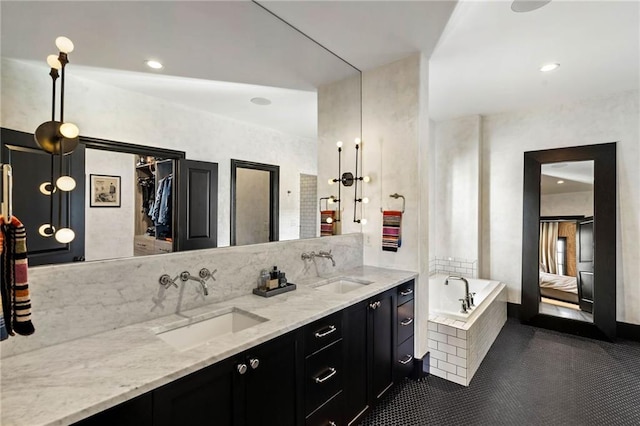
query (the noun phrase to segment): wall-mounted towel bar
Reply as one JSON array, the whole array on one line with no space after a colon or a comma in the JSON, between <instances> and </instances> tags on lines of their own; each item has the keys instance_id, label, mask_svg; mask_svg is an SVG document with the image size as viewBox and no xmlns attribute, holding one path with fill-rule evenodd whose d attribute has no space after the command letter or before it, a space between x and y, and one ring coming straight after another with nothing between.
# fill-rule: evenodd
<instances>
[{"instance_id":1,"label":"wall-mounted towel bar","mask_svg":"<svg viewBox=\"0 0 640 426\"><path fill-rule=\"evenodd\" d=\"M405 211L405 204L406 200L404 196L397 193L395 193L388 196L395 199L402 198L402 213L406 212ZM381 212L383 212L382 206L380 209Z\"/></svg>"},{"instance_id":2,"label":"wall-mounted towel bar","mask_svg":"<svg viewBox=\"0 0 640 426\"><path fill-rule=\"evenodd\" d=\"M10 221L12 217L12 190L13 186L12 177L12 169L11 165L7 164L2 164L2 190L1 213L4 218L6 222Z\"/></svg>"}]
</instances>

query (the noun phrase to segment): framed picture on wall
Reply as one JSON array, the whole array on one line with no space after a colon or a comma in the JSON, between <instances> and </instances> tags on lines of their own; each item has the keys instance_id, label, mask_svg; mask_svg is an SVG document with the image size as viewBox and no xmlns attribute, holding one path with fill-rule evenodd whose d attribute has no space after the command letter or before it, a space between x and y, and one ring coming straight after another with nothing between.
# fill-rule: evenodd
<instances>
[{"instance_id":1,"label":"framed picture on wall","mask_svg":"<svg viewBox=\"0 0 640 426\"><path fill-rule=\"evenodd\" d=\"M121 176L98 175L92 174L90 176L90 207L121 207Z\"/></svg>"}]
</instances>

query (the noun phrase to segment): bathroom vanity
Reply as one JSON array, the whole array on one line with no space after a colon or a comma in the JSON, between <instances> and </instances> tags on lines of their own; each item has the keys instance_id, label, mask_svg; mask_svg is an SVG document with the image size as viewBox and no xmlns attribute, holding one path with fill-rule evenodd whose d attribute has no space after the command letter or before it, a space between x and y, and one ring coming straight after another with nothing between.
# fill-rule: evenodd
<instances>
[{"instance_id":1,"label":"bathroom vanity","mask_svg":"<svg viewBox=\"0 0 640 426\"><path fill-rule=\"evenodd\" d=\"M364 266L332 277L299 282L298 290L267 299L250 294L214 304L4 359L2 368L16 371L31 366L33 373L22 386L12 382L12 374L3 374L3 418L3 425L59 425L63 424L94 425L170 425L180 424L289 425L341 425L362 417L393 384L410 373L413 357L413 287L416 273ZM256 319L251 325L196 344L167 343L160 336L223 316L233 317L238 322L245 316ZM25 385L36 391L21 393Z\"/></svg>"}]
</instances>

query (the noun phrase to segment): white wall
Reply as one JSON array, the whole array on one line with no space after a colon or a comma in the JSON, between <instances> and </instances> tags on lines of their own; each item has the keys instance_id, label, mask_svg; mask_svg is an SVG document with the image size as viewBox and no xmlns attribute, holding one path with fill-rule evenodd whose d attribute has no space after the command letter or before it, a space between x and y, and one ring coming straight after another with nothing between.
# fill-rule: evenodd
<instances>
[{"instance_id":1,"label":"white wall","mask_svg":"<svg viewBox=\"0 0 640 426\"><path fill-rule=\"evenodd\" d=\"M578 192L541 195L540 212L540 216L573 216L582 215L586 217L593 216L594 204L593 191L582 191Z\"/></svg>"},{"instance_id":2,"label":"white wall","mask_svg":"<svg viewBox=\"0 0 640 426\"><path fill-rule=\"evenodd\" d=\"M107 85L74 77L72 65L67 70L65 101L65 119L79 125L81 135L117 141L186 151L186 158L219 163L218 210L218 246L228 245L230 236L230 158L276 165L280 165L280 240L299 238L299 173L317 174L317 144L315 140L298 137L232 120ZM50 117L51 80L45 63L41 65L2 58L2 106L0 126L26 132L33 132L39 124Z\"/></svg>"},{"instance_id":3,"label":"white wall","mask_svg":"<svg viewBox=\"0 0 640 426\"><path fill-rule=\"evenodd\" d=\"M418 54L405 59L364 72L362 76L362 136L363 174L371 176L371 182L364 184L363 195L370 199L369 204L363 205L357 214L369 221L361 227L364 239L364 263L370 265L416 271L420 273L416 294L416 356L422 356L427 349L428 289L428 167L424 166L428 160L429 124L427 106L428 61ZM343 170L353 171L355 150L352 138L345 141L343 115L357 111L345 110L342 99L352 90L347 82L338 82L319 91L319 132L320 136L318 196L328 195L327 191L332 189L325 182L337 173L337 153L334 142L341 138L345 144L343 155ZM402 245L397 252L382 251L382 215L379 209L398 210L402 208L402 199L394 200L388 196L396 192L405 196L406 204L402 222ZM353 188L343 188L344 214L343 230L359 231L361 226L353 224Z\"/></svg>"},{"instance_id":4,"label":"white wall","mask_svg":"<svg viewBox=\"0 0 640 426\"><path fill-rule=\"evenodd\" d=\"M617 256L617 320L640 325L640 290L637 284L640 273L640 186L639 91L633 91L540 109L503 113L485 117L483 121L482 178L482 251L481 276L499 280L508 285L508 302L521 303L521 268L523 181L523 152L528 151L611 142L617 142L618 215Z\"/></svg>"},{"instance_id":5,"label":"white wall","mask_svg":"<svg viewBox=\"0 0 640 426\"><path fill-rule=\"evenodd\" d=\"M86 178L85 201L85 257L87 261L128 257L133 256L135 192L135 155L90 149L86 149L85 166ZM121 176L121 205L118 209L114 207L106 208L90 207L90 174Z\"/></svg>"},{"instance_id":6,"label":"white wall","mask_svg":"<svg viewBox=\"0 0 640 426\"><path fill-rule=\"evenodd\" d=\"M438 123L435 132L436 147L431 166L434 170L436 182L433 186L434 202L436 206L434 210L435 217L430 218L435 223L434 230L435 234L434 245L429 248L431 257L445 258L449 257L472 260L477 260L479 256L479 221L480 175L481 117L476 115Z\"/></svg>"}]
</instances>

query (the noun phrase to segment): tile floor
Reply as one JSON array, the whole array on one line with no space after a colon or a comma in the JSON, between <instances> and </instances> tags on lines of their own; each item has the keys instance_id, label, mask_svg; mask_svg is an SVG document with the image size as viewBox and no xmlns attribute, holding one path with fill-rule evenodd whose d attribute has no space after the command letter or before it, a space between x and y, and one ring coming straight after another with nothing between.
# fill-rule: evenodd
<instances>
[{"instance_id":1,"label":"tile floor","mask_svg":"<svg viewBox=\"0 0 640 426\"><path fill-rule=\"evenodd\" d=\"M573 336L521 324L510 317L468 387L460 386L432 375L420 381L407 380L395 387L375 409L361 422L361 426L491 425L640 425L640 342L619 341L615 344Z\"/></svg>"}]
</instances>

